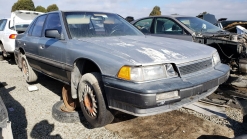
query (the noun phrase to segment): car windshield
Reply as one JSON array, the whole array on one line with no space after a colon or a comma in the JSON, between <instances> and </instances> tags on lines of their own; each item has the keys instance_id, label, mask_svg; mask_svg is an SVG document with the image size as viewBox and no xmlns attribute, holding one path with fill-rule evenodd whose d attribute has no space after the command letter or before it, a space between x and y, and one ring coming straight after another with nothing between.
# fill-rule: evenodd
<instances>
[{"instance_id":1,"label":"car windshield","mask_svg":"<svg viewBox=\"0 0 247 139\"><path fill-rule=\"evenodd\" d=\"M137 35L143 35L139 30L134 27L124 19L121 17L115 14L104 13L92 12L66 12L64 13L67 24L68 29L72 38L93 37L97 37L116 36Z\"/></svg>"},{"instance_id":2,"label":"car windshield","mask_svg":"<svg viewBox=\"0 0 247 139\"><path fill-rule=\"evenodd\" d=\"M193 31L197 33L204 32L208 32L212 33L221 31L223 30L218 27L206 21L196 17L176 17L176 19L177 19L182 23L188 27Z\"/></svg>"}]
</instances>

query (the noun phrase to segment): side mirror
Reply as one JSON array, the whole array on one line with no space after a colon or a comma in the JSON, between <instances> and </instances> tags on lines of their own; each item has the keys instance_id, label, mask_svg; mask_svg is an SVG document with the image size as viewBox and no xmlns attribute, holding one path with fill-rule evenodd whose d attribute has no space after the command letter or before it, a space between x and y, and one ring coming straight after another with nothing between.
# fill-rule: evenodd
<instances>
[{"instance_id":1,"label":"side mirror","mask_svg":"<svg viewBox=\"0 0 247 139\"><path fill-rule=\"evenodd\" d=\"M46 30L45 31L45 37L50 38L54 38L63 40L64 39L63 35L60 34L58 30L54 29L48 29Z\"/></svg>"}]
</instances>

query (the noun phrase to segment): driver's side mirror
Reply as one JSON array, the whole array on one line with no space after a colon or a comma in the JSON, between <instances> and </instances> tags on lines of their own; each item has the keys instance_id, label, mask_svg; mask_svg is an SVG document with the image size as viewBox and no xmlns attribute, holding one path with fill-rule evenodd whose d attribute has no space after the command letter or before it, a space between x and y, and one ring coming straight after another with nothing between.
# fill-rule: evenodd
<instances>
[{"instance_id":1,"label":"driver's side mirror","mask_svg":"<svg viewBox=\"0 0 247 139\"><path fill-rule=\"evenodd\" d=\"M45 37L50 38L54 38L62 40L64 39L63 35L60 34L58 30L54 29L48 29L46 30L45 31Z\"/></svg>"}]
</instances>

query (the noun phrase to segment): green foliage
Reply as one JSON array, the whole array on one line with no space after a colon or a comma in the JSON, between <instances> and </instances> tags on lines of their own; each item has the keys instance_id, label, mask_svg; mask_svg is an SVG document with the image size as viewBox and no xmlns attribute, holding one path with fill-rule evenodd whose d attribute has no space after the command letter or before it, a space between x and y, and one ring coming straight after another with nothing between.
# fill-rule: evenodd
<instances>
[{"instance_id":1,"label":"green foliage","mask_svg":"<svg viewBox=\"0 0 247 139\"><path fill-rule=\"evenodd\" d=\"M34 4L32 0L18 0L17 2L13 4L11 11L12 12L18 10L24 10L35 11L35 9Z\"/></svg>"},{"instance_id":2,"label":"green foliage","mask_svg":"<svg viewBox=\"0 0 247 139\"><path fill-rule=\"evenodd\" d=\"M59 9L56 4L51 4L53 5L49 5L47 8L47 12L54 11L60 10Z\"/></svg>"},{"instance_id":3,"label":"green foliage","mask_svg":"<svg viewBox=\"0 0 247 139\"><path fill-rule=\"evenodd\" d=\"M152 16L161 15L160 7L159 6L155 6L149 16Z\"/></svg>"},{"instance_id":4,"label":"green foliage","mask_svg":"<svg viewBox=\"0 0 247 139\"><path fill-rule=\"evenodd\" d=\"M46 13L47 11L44 7L40 6L37 6L35 10L35 11L39 12L43 12Z\"/></svg>"}]
</instances>

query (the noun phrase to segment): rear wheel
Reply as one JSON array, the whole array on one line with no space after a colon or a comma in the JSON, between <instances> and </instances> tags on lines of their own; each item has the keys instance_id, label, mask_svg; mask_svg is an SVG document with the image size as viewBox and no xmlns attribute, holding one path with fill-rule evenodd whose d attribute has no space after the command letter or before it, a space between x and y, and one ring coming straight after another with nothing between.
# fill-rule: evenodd
<instances>
[{"instance_id":1,"label":"rear wheel","mask_svg":"<svg viewBox=\"0 0 247 139\"><path fill-rule=\"evenodd\" d=\"M16 53L18 54L14 54L14 58L16 63L18 67L18 68L22 69L22 63L21 59L22 57L22 53L20 52Z\"/></svg>"},{"instance_id":2,"label":"rear wheel","mask_svg":"<svg viewBox=\"0 0 247 139\"><path fill-rule=\"evenodd\" d=\"M84 75L83 75L80 81L79 86L78 95L79 93L79 100L82 111L84 116L90 124L94 127L101 127L106 125L112 122L114 118L114 116L110 110L108 108L105 100L106 100L104 96L103 97L104 90L101 84L101 77L99 73L88 73Z\"/></svg>"},{"instance_id":3,"label":"rear wheel","mask_svg":"<svg viewBox=\"0 0 247 139\"><path fill-rule=\"evenodd\" d=\"M28 62L25 55L22 55L22 71L25 78L26 82L31 83L31 82L35 82L37 79L38 78L37 75L33 70L28 63Z\"/></svg>"}]
</instances>

